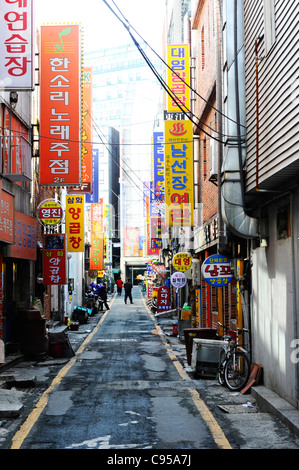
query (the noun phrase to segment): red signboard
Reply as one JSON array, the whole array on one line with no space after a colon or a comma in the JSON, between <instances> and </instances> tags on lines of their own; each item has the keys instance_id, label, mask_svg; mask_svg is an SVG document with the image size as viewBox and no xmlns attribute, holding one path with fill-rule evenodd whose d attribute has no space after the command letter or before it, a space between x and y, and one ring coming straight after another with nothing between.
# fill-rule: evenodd
<instances>
[{"instance_id":1,"label":"red signboard","mask_svg":"<svg viewBox=\"0 0 299 470\"><path fill-rule=\"evenodd\" d=\"M3 304L4 286L4 278L3 261L3 257L1 253L0 255L0 340L4 339L3 338Z\"/></svg>"},{"instance_id":2,"label":"red signboard","mask_svg":"<svg viewBox=\"0 0 299 470\"><path fill-rule=\"evenodd\" d=\"M41 112L40 135L40 185L58 186L67 186L81 184L81 166L82 162L81 147L81 103L80 92L81 60L80 29L79 25L66 25L54 26L41 26L41 79L40 108Z\"/></svg>"},{"instance_id":3,"label":"red signboard","mask_svg":"<svg viewBox=\"0 0 299 470\"><path fill-rule=\"evenodd\" d=\"M65 234L45 234L43 241L43 285L66 285L66 245Z\"/></svg>"},{"instance_id":4,"label":"red signboard","mask_svg":"<svg viewBox=\"0 0 299 470\"><path fill-rule=\"evenodd\" d=\"M30 260L36 260L36 245L37 227L36 229L37 222L35 218L26 215L20 212L15 211L15 243L10 248L10 256L16 258L20 258Z\"/></svg>"},{"instance_id":5,"label":"red signboard","mask_svg":"<svg viewBox=\"0 0 299 470\"><path fill-rule=\"evenodd\" d=\"M11 194L1 189L1 181L0 183L0 241L4 241L4 242L13 244L14 242L14 196Z\"/></svg>"},{"instance_id":6,"label":"red signboard","mask_svg":"<svg viewBox=\"0 0 299 470\"><path fill-rule=\"evenodd\" d=\"M33 47L34 43L33 38L34 29L33 20L33 0L2 0L1 4L0 25L0 89L17 90L34 89L34 54Z\"/></svg>"},{"instance_id":7,"label":"red signboard","mask_svg":"<svg viewBox=\"0 0 299 470\"><path fill-rule=\"evenodd\" d=\"M161 286L158 291L157 310L157 312L165 311L170 309L170 289L166 286Z\"/></svg>"}]
</instances>

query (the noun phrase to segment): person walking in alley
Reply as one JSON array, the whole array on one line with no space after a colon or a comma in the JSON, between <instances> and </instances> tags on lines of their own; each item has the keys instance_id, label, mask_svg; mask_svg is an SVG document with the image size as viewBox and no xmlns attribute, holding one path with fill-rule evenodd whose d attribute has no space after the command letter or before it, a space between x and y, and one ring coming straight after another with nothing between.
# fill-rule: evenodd
<instances>
[{"instance_id":1,"label":"person walking in alley","mask_svg":"<svg viewBox=\"0 0 299 470\"><path fill-rule=\"evenodd\" d=\"M131 304L133 304L132 297L132 290L133 286L131 282L130 282L128 278L124 285L125 296L124 301L126 305L127 301L127 298L129 298Z\"/></svg>"},{"instance_id":2,"label":"person walking in alley","mask_svg":"<svg viewBox=\"0 0 299 470\"><path fill-rule=\"evenodd\" d=\"M106 310L109 310L109 306L107 302L107 290L106 285L103 281L102 285L101 283L98 290L99 296L99 297L102 301L106 308Z\"/></svg>"},{"instance_id":3,"label":"person walking in alley","mask_svg":"<svg viewBox=\"0 0 299 470\"><path fill-rule=\"evenodd\" d=\"M116 282L117 288L117 292L119 296L120 296L122 292L123 282L119 277L119 280L118 278Z\"/></svg>"}]
</instances>

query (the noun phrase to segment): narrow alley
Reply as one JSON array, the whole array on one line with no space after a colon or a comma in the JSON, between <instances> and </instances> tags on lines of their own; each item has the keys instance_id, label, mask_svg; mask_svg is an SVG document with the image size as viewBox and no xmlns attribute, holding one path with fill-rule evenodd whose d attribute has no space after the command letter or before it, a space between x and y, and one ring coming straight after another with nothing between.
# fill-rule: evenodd
<instances>
[{"instance_id":1,"label":"narrow alley","mask_svg":"<svg viewBox=\"0 0 299 470\"><path fill-rule=\"evenodd\" d=\"M0 428L2 448L21 449L91 449L107 450L102 454L106 460L112 451L141 452L146 449L150 452L154 449L168 449L167 454L173 450L178 455L186 455L186 450L193 451L203 449L299 449L299 439L276 418L259 410L251 394L233 393L218 384L217 380L197 380L186 366L185 344L162 331L168 320L161 320L162 329L147 308L140 287L134 286L133 291L133 305L125 304L123 297L114 293L109 300L110 310L95 316L77 332L66 332L77 353L69 360L35 364L26 361L0 374L4 376L25 373L36 374L35 392L27 390L27 404L19 418L6 419ZM187 467L189 459L184 462Z\"/></svg>"}]
</instances>

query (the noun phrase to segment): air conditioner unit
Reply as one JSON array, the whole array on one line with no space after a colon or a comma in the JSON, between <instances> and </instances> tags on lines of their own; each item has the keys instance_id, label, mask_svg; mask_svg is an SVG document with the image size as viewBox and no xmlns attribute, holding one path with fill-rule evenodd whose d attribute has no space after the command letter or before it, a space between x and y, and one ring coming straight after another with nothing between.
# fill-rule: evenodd
<instances>
[{"instance_id":1,"label":"air conditioner unit","mask_svg":"<svg viewBox=\"0 0 299 470\"><path fill-rule=\"evenodd\" d=\"M217 148L217 142L215 139L216 135L214 132L211 136L210 141L210 177L216 176L218 173L218 167Z\"/></svg>"}]
</instances>

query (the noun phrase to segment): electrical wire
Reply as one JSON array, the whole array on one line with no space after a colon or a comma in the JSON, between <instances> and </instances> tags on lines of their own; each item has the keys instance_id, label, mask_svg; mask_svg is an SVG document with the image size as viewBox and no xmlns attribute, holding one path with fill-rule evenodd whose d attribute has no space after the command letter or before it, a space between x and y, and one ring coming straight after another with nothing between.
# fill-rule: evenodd
<instances>
[{"instance_id":1,"label":"electrical wire","mask_svg":"<svg viewBox=\"0 0 299 470\"><path fill-rule=\"evenodd\" d=\"M98 125L92 117L92 119L95 131L110 155L118 167L123 170L127 177L133 184L138 190L142 195L144 201L144 194L142 189L136 183L128 172L125 168L125 164L128 168L142 184L143 186L144 182L139 176L122 157L120 157L123 163L123 167L120 166L119 162L115 159L114 155L110 150L108 146L112 146L112 148L114 144L108 141L104 142L102 137L99 133L100 130ZM161 207L156 204L154 197L152 201L154 203L153 204L160 213L161 211ZM154 196L154 190L152 190L149 186L149 192L153 194Z\"/></svg>"},{"instance_id":2,"label":"electrical wire","mask_svg":"<svg viewBox=\"0 0 299 470\"><path fill-rule=\"evenodd\" d=\"M224 117L229 120L239 125L245 129L246 127L240 123L227 116L215 107L203 97L192 87L187 83L174 71L171 68L164 60L147 42L130 23L124 15L116 4L114 0L111 0L112 2L124 19L126 23L121 19L107 2L106 0L102 0L111 11L118 19L128 31L128 32L136 46L138 42L133 36L130 29L134 30L135 32L141 39L150 49L163 63L166 67L172 71L184 84L188 86L190 90L194 92L197 96L207 103L212 108ZM183 112L185 111L180 108Z\"/></svg>"}]
</instances>

